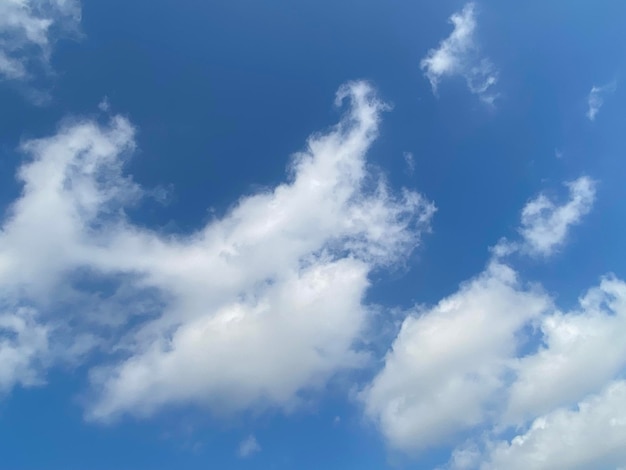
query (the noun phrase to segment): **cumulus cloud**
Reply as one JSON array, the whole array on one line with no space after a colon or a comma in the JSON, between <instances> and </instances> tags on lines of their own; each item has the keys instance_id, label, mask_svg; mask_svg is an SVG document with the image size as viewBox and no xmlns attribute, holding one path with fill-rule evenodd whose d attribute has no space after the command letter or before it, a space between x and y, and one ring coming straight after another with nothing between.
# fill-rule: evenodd
<instances>
[{"instance_id":1,"label":"cumulus cloud","mask_svg":"<svg viewBox=\"0 0 626 470\"><path fill-rule=\"evenodd\" d=\"M439 302L434 308L410 315L404 322L400 332L385 359L384 367L362 395L367 415L379 424L381 430L392 447L409 452L418 451L452 442L455 436L484 422L498 407L497 399L504 386L510 363L523 343L522 329L527 323L540 316L550 305L549 298L539 290L521 284L516 273L508 266L493 261L478 277L462 285L457 292Z\"/></svg>"},{"instance_id":2,"label":"cumulus cloud","mask_svg":"<svg viewBox=\"0 0 626 470\"><path fill-rule=\"evenodd\" d=\"M312 135L304 151L292 156L287 183L240 199L231 210L192 233L168 235L132 224L124 209L139 202L146 192L123 173L123 164L134 147L134 129L126 119L116 116L107 126L92 122L69 123L52 137L28 142L22 148L30 157L17 174L24 187L21 197L11 207L0 233L0 282L5 297L17 304L33 304L43 313L38 324L72 323L72 338L83 338L71 349L83 353L93 346L114 354L91 372L93 393L89 408L91 419L108 419L126 412L145 416L168 404L199 404L215 412L232 412L252 407L296 407L303 393L321 387L338 371L362 366L367 358L359 345L368 327L368 306L364 303L371 272L399 263L416 247L434 211L434 206L409 189L394 195L382 179L369 172L365 154L376 137L381 114L386 108L368 84L356 81L339 89L336 104L349 103L341 122L325 133ZM55 341L68 341L68 335L55 335Z\"/></svg>"},{"instance_id":3,"label":"cumulus cloud","mask_svg":"<svg viewBox=\"0 0 626 470\"><path fill-rule=\"evenodd\" d=\"M581 298L577 309L569 312L560 312L555 306L542 315L539 325L540 344L526 354L510 363L510 379L499 398L502 404L500 412L492 416L489 431L482 437L459 446L450 459L449 469L480 469L484 470L529 468L543 469L556 468L586 470L601 468L616 468L626 465L626 455L622 445L626 435L626 410L624 399L626 384L621 380L626 369L626 348L624 343L626 310L626 283L608 275L598 286L591 289Z\"/></svg>"},{"instance_id":4,"label":"cumulus cloud","mask_svg":"<svg viewBox=\"0 0 626 470\"><path fill-rule=\"evenodd\" d=\"M591 396L582 401L574 408L559 408L535 420L526 432L515 437L510 442L505 441L492 444L487 456L480 468L484 470L508 469L512 470L525 469L547 470L557 468L565 470L586 470L623 468L626 463L626 388L626 381L617 381L606 386L600 393Z\"/></svg>"},{"instance_id":5,"label":"cumulus cloud","mask_svg":"<svg viewBox=\"0 0 626 470\"><path fill-rule=\"evenodd\" d=\"M539 288L521 284L514 269L503 261L504 257L517 251L533 255L548 255L562 244L570 227L577 222L590 210L595 196L594 183L585 176L567 184L570 192L568 201L559 205L542 194L529 202L522 211L520 234L521 241L510 242L504 239L493 250L494 256L483 273L461 286L458 291L427 310L420 309L408 316L385 359L384 367L362 394L366 414L377 423L392 446L410 452L449 442L462 431L475 427L505 413L506 403L502 394L512 393L509 415L524 413L528 407L540 407L541 400L548 401L548 409L563 402L564 396L556 391L572 391L572 381L583 381L578 362L574 355L568 358L577 364L569 372L562 369L560 376L552 370L563 351L543 350L534 355L518 361L517 356L526 343L531 330L540 324L546 342L558 341L559 329L551 336L550 326L565 322L571 323L564 330L570 333L579 317L569 313L563 321L555 312L550 297ZM600 381L610 378L621 364L617 358L624 356L618 347L608 372L600 376ZM539 380L540 376L555 379L549 392L545 392L546 381ZM518 380L509 391L511 377L517 372ZM580 330L591 332L586 325L577 325ZM588 356L590 363L600 358ZM547 397L556 394L553 402ZM529 389L536 392L531 398ZM611 330L615 325L605 324ZM579 353L584 357L589 351Z\"/></svg>"},{"instance_id":6,"label":"cumulus cloud","mask_svg":"<svg viewBox=\"0 0 626 470\"><path fill-rule=\"evenodd\" d=\"M612 93L616 90L616 82L612 82L602 86L593 86L588 96L588 106L587 117L590 121L594 121L596 117L604 103L604 99L607 94Z\"/></svg>"},{"instance_id":7,"label":"cumulus cloud","mask_svg":"<svg viewBox=\"0 0 626 470\"><path fill-rule=\"evenodd\" d=\"M80 4L78 0L1 0L0 5L0 78L17 80L29 79L32 69L38 67L47 68L54 43L60 31L69 31L76 30L80 21Z\"/></svg>"},{"instance_id":8,"label":"cumulus cloud","mask_svg":"<svg viewBox=\"0 0 626 470\"><path fill-rule=\"evenodd\" d=\"M250 435L240 443L238 450L238 454L240 458L247 458L251 456L256 453L260 452L262 450L260 445L254 435Z\"/></svg>"},{"instance_id":9,"label":"cumulus cloud","mask_svg":"<svg viewBox=\"0 0 626 470\"><path fill-rule=\"evenodd\" d=\"M523 422L523 418L533 418L549 411L556 407L573 405L588 395L597 391L624 370L626 363L626 284L612 276L602 280L599 286L589 290L581 299L579 309L565 313L556 311L541 320L542 345L536 353L520 359L516 366L516 380L509 389L509 401L506 419L514 423Z\"/></svg>"},{"instance_id":10,"label":"cumulus cloud","mask_svg":"<svg viewBox=\"0 0 626 470\"><path fill-rule=\"evenodd\" d=\"M491 61L487 58L482 56L480 49L476 41L475 34L477 25L476 18L476 8L474 3L468 3L461 11L454 14L449 18L454 28L450 36L443 40L437 48L429 50L426 56L422 60L420 65L430 83L434 93L436 93L441 80L446 77L459 76L464 78L470 91L479 96L481 100L491 105L498 95L492 90L498 79L498 73Z\"/></svg>"},{"instance_id":11,"label":"cumulus cloud","mask_svg":"<svg viewBox=\"0 0 626 470\"><path fill-rule=\"evenodd\" d=\"M614 468L626 465L626 454L623 450L626 428L624 397L626 386L622 380L626 366L626 283L609 274L580 297L578 308L563 312L539 285L524 285L515 270L503 261L506 249L518 250L524 246L541 247L545 251L561 241L568 226L589 210L593 195L592 183L586 177L569 184L570 200L560 207L540 195L525 207L526 221L520 243L500 243L485 270L432 308L417 309L408 316L385 358L382 369L361 394L366 415L376 423L391 447L409 453L447 446L456 446L446 467L452 469L551 468L578 469ZM527 236L528 231L542 236ZM552 229L537 229L536 225Z\"/></svg>"}]
</instances>

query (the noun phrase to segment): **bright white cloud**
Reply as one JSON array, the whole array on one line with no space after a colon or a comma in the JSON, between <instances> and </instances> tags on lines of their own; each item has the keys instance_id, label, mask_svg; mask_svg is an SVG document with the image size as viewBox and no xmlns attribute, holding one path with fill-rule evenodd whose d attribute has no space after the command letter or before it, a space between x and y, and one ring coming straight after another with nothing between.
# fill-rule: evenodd
<instances>
[{"instance_id":1,"label":"bright white cloud","mask_svg":"<svg viewBox=\"0 0 626 470\"><path fill-rule=\"evenodd\" d=\"M587 117L590 121L594 121L596 117L604 103L604 99L607 94L612 93L616 90L616 82L612 82L602 86L593 86L588 96L588 106Z\"/></svg>"},{"instance_id":2,"label":"bright white cloud","mask_svg":"<svg viewBox=\"0 0 626 470\"><path fill-rule=\"evenodd\" d=\"M600 286L592 289L580 300L580 309L567 313L555 312L543 319L540 326L543 344L536 353L520 359L516 367L516 379L509 391L509 404L505 419L514 423L524 422L524 418L534 418L548 412L556 407L573 405L591 393L597 392L608 382L618 375L626 367L626 284L612 277L602 279Z\"/></svg>"},{"instance_id":3,"label":"bright white cloud","mask_svg":"<svg viewBox=\"0 0 626 470\"><path fill-rule=\"evenodd\" d=\"M420 64L435 93L442 78L456 76L460 76L464 78L471 92L477 95L487 104L492 104L497 97L493 89L498 79L497 71L489 59L482 57L480 49L476 42L475 34L477 25L476 20L476 8L474 3L468 3L463 10L452 15L450 21L454 27L451 35L442 41L436 49L429 50L425 58L423 58Z\"/></svg>"},{"instance_id":4,"label":"bright white cloud","mask_svg":"<svg viewBox=\"0 0 626 470\"><path fill-rule=\"evenodd\" d=\"M260 452L262 450L260 445L254 435L250 435L244 440L239 444L238 454L240 458L247 458L251 456L256 453Z\"/></svg>"},{"instance_id":5,"label":"bright white cloud","mask_svg":"<svg viewBox=\"0 0 626 470\"><path fill-rule=\"evenodd\" d=\"M569 184L570 199L560 206L543 196L532 200L523 211L521 235L523 239L520 243L501 242L496 247L493 258L485 271L431 309L419 311L408 316L385 359L383 368L361 395L366 413L378 426L391 447L410 453L456 444L446 469L578 469L615 468L626 465L626 455L623 444L626 440L626 383L620 381L626 371L626 283L609 275L581 297L578 308L565 312L559 310L539 286L524 286L510 267L503 263L503 257L513 251L547 254L562 242L569 227L589 211L594 198L593 182L584 177ZM517 437L508 439L513 431Z\"/></svg>"},{"instance_id":6,"label":"bright white cloud","mask_svg":"<svg viewBox=\"0 0 626 470\"><path fill-rule=\"evenodd\" d=\"M538 289L522 288L511 269L501 264L491 264L485 272L460 288L458 292L442 301L434 308L407 318L385 361L384 368L362 395L368 416L374 419L392 447L410 453L454 443L456 439L473 431L474 439L459 445L453 453L446 469L579 469L616 468L626 465L626 455L623 444L626 440L626 383L620 380L626 370L626 283L609 276L581 297L579 309L564 313L555 308L550 299ZM538 327L539 346L527 342L529 332ZM504 438L513 428L518 436L508 440Z\"/></svg>"},{"instance_id":7,"label":"bright white cloud","mask_svg":"<svg viewBox=\"0 0 626 470\"><path fill-rule=\"evenodd\" d=\"M126 216L123 208L138 201L144 193L122 170L124 159L133 150L133 128L124 118L114 118L108 127L87 121L65 126L55 136L26 143L23 148L31 159L17 173L24 186L23 194L12 207L0 233L0 281L6 298L18 303L30 302L44 312L40 325L65 319L84 335L72 348L82 354L91 347L104 345L118 357L91 371L94 394L89 413L92 419L108 419L122 413L146 415L167 404L200 404L217 413L264 406L295 407L302 392L320 387L339 370L363 366L366 357L357 344L368 328L368 307L363 302L371 272L402 260L417 244L435 209L417 193L406 190L397 196L367 171L365 156L377 133L381 113L385 108L368 84L358 81L340 88L336 103L349 102L349 109L339 124L326 133L311 136L306 149L292 158L288 182L267 191L243 198L226 215L190 234L169 236L134 225Z\"/></svg>"},{"instance_id":8,"label":"bright white cloud","mask_svg":"<svg viewBox=\"0 0 626 470\"><path fill-rule=\"evenodd\" d=\"M80 4L78 0L0 0L0 78L9 79L28 79L33 66L47 68L53 44L59 31L75 30L80 20Z\"/></svg>"},{"instance_id":9,"label":"bright white cloud","mask_svg":"<svg viewBox=\"0 0 626 470\"><path fill-rule=\"evenodd\" d=\"M583 400L574 409L559 408L535 420L528 431L507 442L494 443L480 469L485 470L505 469L510 470L549 470L554 469L575 470L617 469L626 466L626 382L619 381L610 384L599 393Z\"/></svg>"},{"instance_id":10,"label":"bright white cloud","mask_svg":"<svg viewBox=\"0 0 626 470\"><path fill-rule=\"evenodd\" d=\"M567 184L569 191L569 198L565 203L560 205L543 194L527 203L522 212L520 232L524 240L522 250L523 251L534 256L549 256L565 242L569 230L572 226L580 223L583 217L590 211L595 199L595 182L587 177L581 177Z\"/></svg>"},{"instance_id":11,"label":"bright white cloud","mask_svg":"<svg viewBox=\"0 0 626 470\"><path fill-rule=\"evenodd\" d=\"M497 409L496 399L504 386L509 364L516 354L523 341L522 328L548 308L550 301L542 292L520 284L514 271L505 265L493 261L481 275L462 285L458 292L443 300L432 309L411 315L405 321L385 360L384 368L362 395L368 416L376 422L392 447L409 452L417 451L449 442L459 433L482 423Z\"/></svg>"}]
</instances>

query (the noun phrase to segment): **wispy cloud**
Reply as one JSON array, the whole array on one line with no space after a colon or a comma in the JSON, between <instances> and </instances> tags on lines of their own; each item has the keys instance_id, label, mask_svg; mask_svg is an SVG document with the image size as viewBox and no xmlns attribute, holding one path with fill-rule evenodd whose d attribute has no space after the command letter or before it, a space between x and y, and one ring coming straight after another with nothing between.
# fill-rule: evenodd
<instances>
[{"instance_id":1,"label":"wispy cloud","mask_svg":"<svg viewBox=\"0 0 626 470\"><path fill-rule=\"evenodd\" d=\"M48 69L53 45L61 31L76 31L80 18L80 4L78 0L1 0L0 5L0 77L9 80L25 80L30 79L34 69Z\"/></svg>"},{"instance_id":2,"label":"wispy cloud","mask_svg":"<svg viewBox=\"0 0 626 470\"><path fill-rule=\"evenodd\" d=\"M10 391L14 386L19 385L26 387L40 384L43 380L42 369L45 364L45 359L49 353L49 336L50 332L48 327L39 323L36 311L27 307L11 308L4 305L0 313L0 396Z\"/></svg>"},{"instance_id":3,"label":"wispy cloud","mask_svg":"<svg viewBox=\"0 0 626 470\"><path fill-rule=\"evenodd\" d=\"M567 184L569 191L569 198L565 203L560 205L543 194L529 202L522 211L520 232L524 240L524 250L533 255L549 256L565 242L570 228L579 223L586 214L590 211L595 199L595 182L587 177L581 177Z\"/></svg>"},{"instance_id":4,"label":"wispy cloud","mask_svg":"<svg viewBox=\"0 0 626 470\"><path fill-rule=\"evenodd\" d=\"M590 121L594 121L596 117L604 103L605 95L615 92L617 86L617 82L612 82L602 86L593 86L588 96L588 107L587 116Z\"/></svg>"},{"instance_id":5,"label":"wispy cloud","mask_svg":"<svg viewBox=\"0 0 626 470\"><path fill-rule=\"evenodd\" d=\"M450 21L454 27L451 35L442 41L437 48L429 50L426 56L421 62L421 67L430 82L433 92L437 94L438 86L442 78L454 76L460 76L464 78L470 91L479 96L481 100L488 104L492 105L497 97L493 89L498 79L498 73L491 61L487 58L483 57L475 38L475 33L477 25L476 18L476 8L474 3L468 3L463 10L452 15Z\"/></svg>"},{"instance_id":6,"label":"wispy cloud","mask_svg":"<svg viewBox=\"0 0 626 470\"><path fill-rule=\"evenodd\" d=\"M415 158L412 152L404 152L403 156L406 164L406 170L409 175L413 175L415 171L416 164L415 163Z\"/></svg>"},{"instance_id":7,"label":"wispy cloud","mask_svg":"<svg viewBox=\"0 0 626 470\"><path fill-rule=\"evenodd\" d=\"M56 329L48 337L50 351L74 351L83 355L90 345L115 354L92 370L93 394L88 413L91 418L105 420L124 413L147 415L169 404L200 404L219 414L264 407L290 408L296 406L303 390L316 390L338 371L363 366L368 354L356 345L368 329L368 307L364 300L372 272L400 262L418 245L435 208L420 195L407 189L395 195L383 181L368 173L365 154L376 137L382 111L387 109L367 83L353 82L339 89L337 103L348 107L340 122L326 133L312 135L303 151L292 157L287 182L265 191L241 198L231 210L190 234L167 235L132 224L124 209L139 202L147 193L122 172L125 159L134 149L134 128L125 118L115 117L105 126L89 121L68 124L51 137L24 143L23 150L30 157L17 173L24 189L0 229L0 301L17 311L23 304L38 309L37 326ZM56 358L43 347L30 356L23 341L23 361L35 365L43 357ZM73 328L67 335L59 327ZM12 381L20 380L15 369Z\"/></svg>"},{"instance_id":8,"label":"wispy cloud","mask_svg":"<svg viewBox=\"0 0 626 470\"><path fill-rule=\"evenodd\" d=\"M241 458L249 458L254 454L260 452L262 449L255 436L254 435L250 435L240 443L238 450L238 456Z\"/></svg>"},{"instance_id":9,"label":"wispy cloud","mask_svg":"<svg viewBox=\"0 0 626 470\"><path fill-rule=\"evenodd\" d=\"M519 232L522 237L521 242L512 242L506 239L502 239L493 250L495 256L504 257L514 252L518 252L537 257L548 257L555 253L566 241L571 228L581 222L585 215L589 213L594 203L596 194L596 184L590 177L584 176L565 184L569 191L569 198L561 204L543 193L528 202L522 210Z\"/></svg>"}]
</instances>

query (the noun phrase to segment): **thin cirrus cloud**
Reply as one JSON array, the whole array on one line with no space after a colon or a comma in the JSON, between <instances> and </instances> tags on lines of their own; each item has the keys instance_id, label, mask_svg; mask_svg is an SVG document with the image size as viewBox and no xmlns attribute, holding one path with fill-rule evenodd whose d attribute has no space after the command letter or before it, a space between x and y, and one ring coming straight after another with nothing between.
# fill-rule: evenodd
<instances>
[{"instance_id":1,"label":"thin cirrus cloud","mask_svg":"<svg viewBox=\"0 0 626 470\"><path fill-rule=\"evenodd\" d=\"M2 0L0 4L0 78L7 80L29 80L36 69L48 69L53 46L61 32L76 31L80 20L81 9L79 0Z\"/></svg>"},{"instance_id":2,"label":"thin cirrus cloud","mask_svg":"<svg viewBox=\"0 0 626 470\"><path fill-rule=\"evenodd\" d=\"M238 456L243 459L248 458L257 453L261 451L262 449L255 436L254 435L250 435L240 443L238 450Z\"/></svg>"},{"instance_id":3,"label":"thin cirrus cloud","mask_svg":"<svg viewBox=\"0 0 626 470\"><path fill-rule=\"evenodd\" d=\"M437 48L430 49L427 54L421 61L420 65L431 85L433 92L437 93L441 80L447 77L459 76L465 80L470 91L487 104L492 105L497 97L494 87L498 80L498 73L492 62L482 54L476 40L476 7L474 3L468 3L461 11L453 14L450 18L450 22L453 26L453 31L446 39L442 40Z\"/></svg>"},{"instance_id":4,"label":"thin cirrus cloud","mask_svg":"<svg viewBox=\"0 0 626 470\"><path fill-rule=\"evenodd\" d=\"M30 321L42 328L41 341L17 337L9 352L21 357L22 367L7 374L5 389L17 384L30 385L53 363L82 360L92 349L111 354L109 359L91 366L90 378L93 389L87 400L88 418L107 421L123 414L148 415L167 405L199 404L219 414L269 406L285 409L297 406L303 393L318 389L338 371L365 366L369 357L357 344L368 332L370 312L364 300L372 272L402 261L419 243L421 234L427 229L435 207L416 192L406 190L394 195L383 180L368 173L365 156L377 134L381 114L386 108L366 82L352 82L339 89L336 105L349 105L341 121L327 133L311 136L304 151L292 156L288 181L270 190L242 198L229 212L191 234L167 236L132 224L124 209L139 202L147 193L122 172L124 161L134 150L134 129L126 119L116 116L107 126L88 121L63 126L54 136L25 143L22 150L31 158L17 172L25 190L12 206L0 232L0 282L6 318L18 325L28 305Z\"/></svg>"},{"instance_id":5,"label":"thin cirrus cloud","mask_svg":"<svg viewBox=\"0 0 626 470\"><path fill-rule=\"evenodd\" d=\"M593 86L589 93L587 100L588 107L587 114L587 118L591 121L595 120L601 108L604 104L605 99L606 95L615 92L617 86L617 82L611 82L607 84L602 86Z\"/></svg>"}]
</instances>

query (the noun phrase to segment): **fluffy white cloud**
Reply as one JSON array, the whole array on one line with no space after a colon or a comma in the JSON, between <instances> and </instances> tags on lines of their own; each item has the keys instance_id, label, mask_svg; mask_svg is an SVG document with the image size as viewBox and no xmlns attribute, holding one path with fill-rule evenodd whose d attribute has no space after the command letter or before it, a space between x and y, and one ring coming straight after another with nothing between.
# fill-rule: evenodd
<instances>
[{"instance_id":1,"label":"fluffy white cloud","mask_svg":"<svg viewBox=\"0 0 626 470\"><path fill-rule=\"evenodd\" d=\"M471 92L477 95L487 104L492 104L498 95L492 90L498 79L498 73L490 60L482 56L475 39L476 23L476 8L474 3L468 3L461 11L454 14L449 18L454 27L451 35L442 41L436 49L429 50L425 58L421 60L421 66L435 93L442 78L454 76L460 76L464 78Z\"/></svg>"},{"instance_id":2,"label":"fluffy white cloud","mask_svg":"<svg viewBox=\"0 0 626 470\"><path fill-rule=\"evenodd\" d=\"M596 117L604 103L604 98L606 94L614 92L616 89L616 82L612 82L602 86L593 86L588 96L588 106L587 117L590 121L594 121Z\"/></svg>"},{"instance_id":3,"label":"fluffy white cloud","mask_svg":"<svg viewBox=\"0 0 626 470\"><path fill-rule=\"evenodd\" d=\"M547 470L551 469L576 470L614 469L623 468L626 463L626 382L619 381L610 384L598 394L581 401L574 409L566 408L559 408L535 420L528 431L507 442L494 443L480 469L485 470L509 469L514 470Z\"/></svg>"},{"instance_id":4,"label":"fluffy white cloud","mask_svg":"<svg viewBox=\"0 0 626 470\"><path fill-rule=\"evenodd\" d=\"M593 182L584 177L569 184L570 200L559 206L542 195L530 202L523 211L521 233L523 240L517 243L501 242L494 251L495 256L485 271L431 309L418 311L407 318L385 359L383 368L361 395L367 415L376 423L392 447L410 453L457 443L473 433L473 438L456 447L446 467L453 469L578 469L615 468L626 465L623 443L626 439L626 383L620 381L626 371L626 283L610 275L580 298L578 309L561 312L539 286L522 286L513 270L503 262L503 257L513 251L547 254L562 242L569 227L590 209L594 197Z\"/></svg>"},{"instance_id":5,"label":"fluffy white cloud","mask_svg":"<svg viewBox=\"0 0 626 470\"><path fill-rule=\"evenodd\" d=\"M458 291L429 310L413 314L406 319L385 360L384 367L362 395L367 415L379 424L381 430L391 446L409 452L421 450L448 442L457 434L484 422L499 407L496 399L505 384L510 362L516 355L523 341L522 328L530 321L538 317L550 304L549 299L540 291L520 285L515 272L507 266L493 261L482 274L461 286Z\"/></svg>"},{"instance_id":6,"label":"fluffy white cloud","mask_svg":"<svg viewBox=\"0 0 626 470\"><path fill-rule=\"evenodd\" d=\"M0 387L6 391L16 384L26 386L38 384L44 380L45 367L55 362L78 359L98 341L88 332L73 332L68 336L67 324L75 322L71 315L74 310L67 302L72 295L70 283L64 282L66 276L87 260L86 252L97 240L90 240L90 236L96 234L96 220L105 217L109 209L113 212L119 208L118 203L135 193L135 186L120 176L121 166L117 155L131 147L132 129L124 119L115 119L108 129L102 129L94 124L78 124L64 129L54 138L24 143L22 150L34 158L19 169L18 178L24 187L21 197L7 210L0 231L0 375ZM58 335L64 336L63 342L58 343ZM63 318L55 316L59 311L63 311Z\"/></svg>"},{"instance_id":7,"label":"fluffy white cloud","mask_svg":"<svg viewBox=\"0 0 626 470\"><path fill-rule=\"evenodd\" d=\"M47 67L53 45L58 31L76 29L80 20L80 4L78 0L0 0L0 77L7 79L27 79L31 69L34 65Z\"/></svg>"},{"instance_id":8,"label":"fluffy white cloud","mask_svg":"<svg viewBox=\"0 0 626 470\"><path fill-rule=\"evenodd\" d=\"M0 284L7 300L33 303L44 313L40 324L69 318L82 339L71 347L83 354L87 348L105 344L116 356L92 372L94 393L90 417L105 420L121 413L148 414L167 404L199 403L218 413L256 406L294 407L303 392L320 387L339 370L361 366L366 358L357 345L368 327L368 307L363 302L371 272L402 260L417 244L435 209L418 194L407 190L396 196L367 170L366 153L377 134L380 115L385 108L368 84L356 81L341 88L336 101L351 105L339 124L326 133L310 137L306 150L293 156L287 182L270 190L242 198L231 211L191 234L166 235L131 224L123 208L138 201L144 192L122 172L123 161L133 148L133 127L123 118L114 118L109 127L86 121L65 126L55 136L26 143L24 149L32 159L19 170L24 192L11 208L0 233Z\"/></svg>"},{"instance_id":9,"label":"fluffy white cloud","mask_svg":"<svg viewBox=\"0 0 626 470\"><path fill-rule=\"evenodd\" d=\"M470 442L460 446L452 453L449 469L545 469L556 468L587 470L625 466L626 458L623 443L626 439L626 382L612 382L623 375L626 363L626 283L609 277L582 298L580 310L564 314L554 309L549 299L539 291L522 289L511 270L503 265L491 265L485 272L431 310L407 319L386 358L384 368L362 395L368 415L376 421L391 446L410 453L454 443L454 437L478 428L489 429L483 442ZM519 359L514 359L524 341L524 331L533 326L538 318L541 322L542 346ZM509 441L499 437L508 433L509 423L523 429L530 422L528 429Z\"/></svg>"},{"instance_id":10,"label":"fluffy white cloud","mask_svg":"<svg viewBox=\"0 0 626 470\"><path fill-rule=\"evenodd\" d=\"M240 443L238 451L239 458L247 458L256 453L261 452L261 447L254 435L249 436Z\"/></svg>"},{"instance_id":11,"label":"fluffy white cloud","mask_svg":"<svg viewBox=\"0 0 626 470\"><path fill-rule=\"evenodd\" d=\"M541 323L542 345L536 353L520 359L516 367L516 379L509 391L509 404L505 419L517 423L546 413L556 407L572 405L589 394L597 392L608 382L621 373L626 365L626 284L612 277L606 277L598 287L590 290L581 300L579 309L568 313L556 312L543 318Z\"/></svg>"},{"instance_id":12,"label":"fluffy white cloud","mask_svg":"<svg viewBox=\"0 0 626 470\"><path fill-rule=\"evenodd\" d=\"M534 256L549 256L565 242L570 227L581 222L584 215L589 213L595 199L595 183L589 178L584 176L566 184L569 190L569 199L564 204L560 205L543 194L528 202L522 211L520 232L524 240L522 250Z\"/></svg>"}]
</instances>

